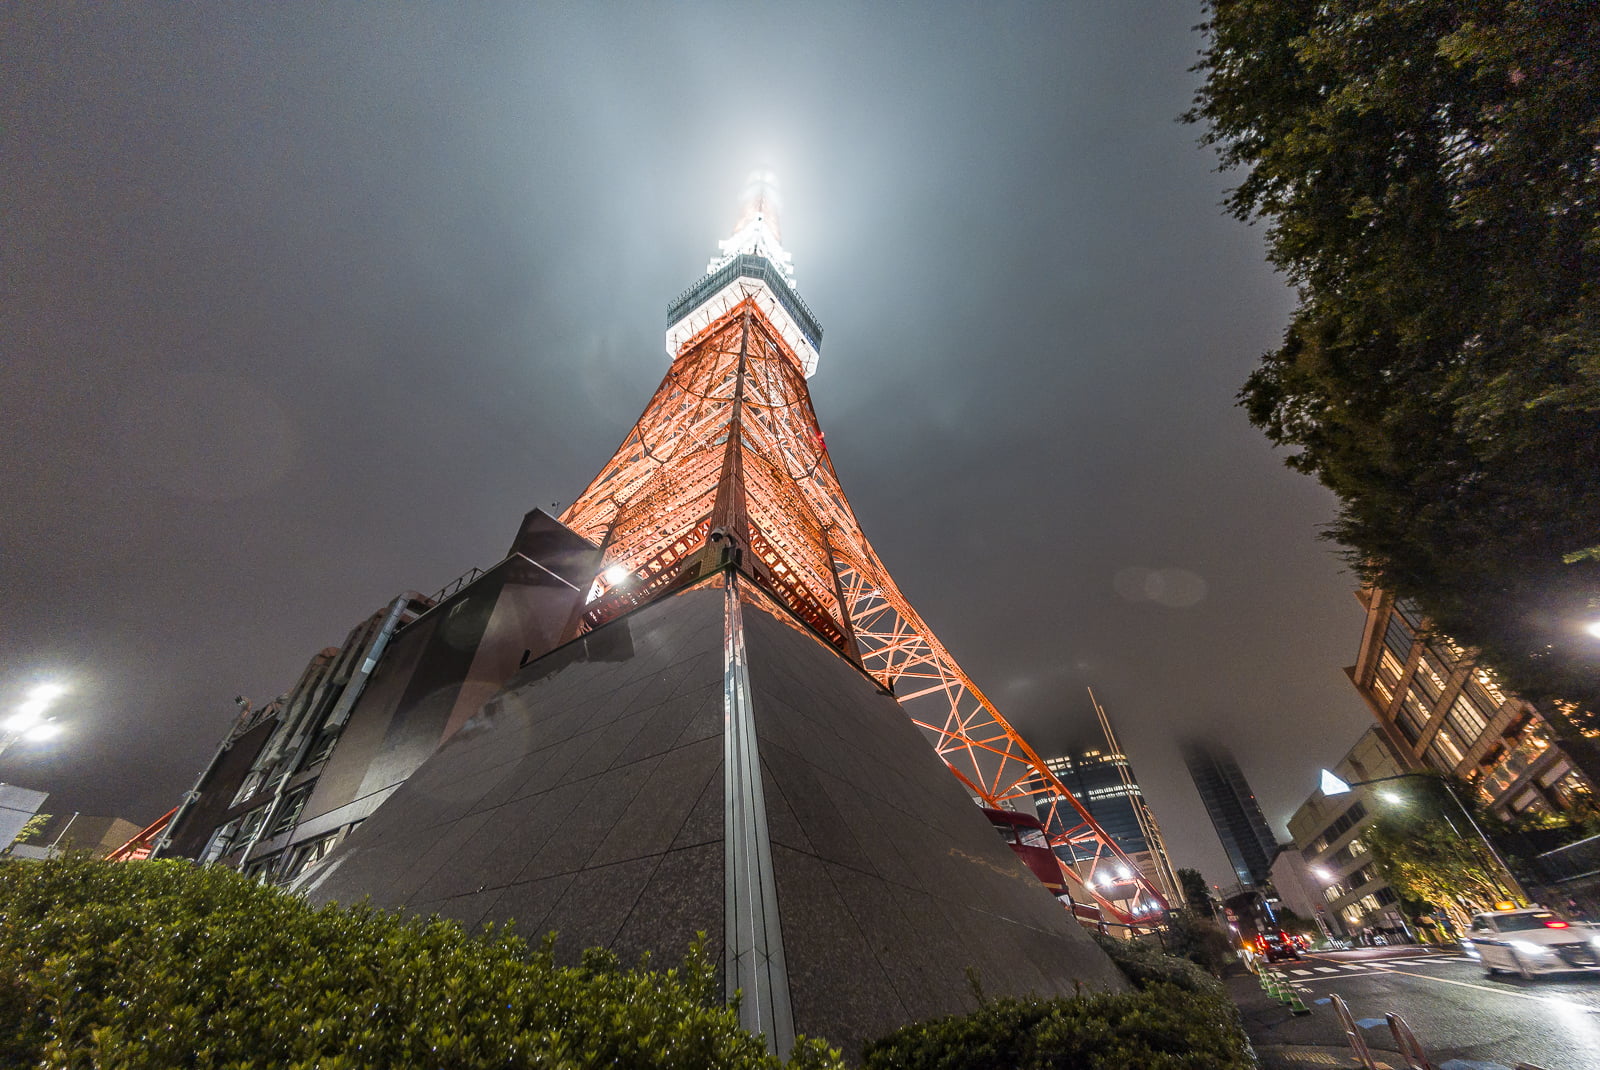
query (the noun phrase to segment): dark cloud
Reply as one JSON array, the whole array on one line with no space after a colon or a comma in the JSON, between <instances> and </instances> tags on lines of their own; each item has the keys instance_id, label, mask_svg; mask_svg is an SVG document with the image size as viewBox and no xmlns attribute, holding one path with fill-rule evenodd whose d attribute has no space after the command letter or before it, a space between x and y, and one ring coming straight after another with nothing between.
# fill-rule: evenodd
<instances>
[{"instance_id":1,"label":"dark cloud","mask_svg":"<svg viewBox=\"0 0 1600 1070\"><path fill-rule=\"evenodd\" d=\"M153 818L190 785L242 692L263 701L290 685L306 658L402 588L430 589L501 554L524 508L571 500L618 442L663 373L662 309L703 268L751 165L780 172L801 290L828 329L814 397L850 498L895 577L965 666L1046 752L1087 724L1090 683L1116 719L1180 862L1226 871L1171 740L1197 730L1229 741L1279 824L1363 726L1363 709L1340 671L1360 638L1352 581L1314 534L1333 506L1314 485L1287 472L1231 402L1239 382L1280 331L1292 298L1263 264L1258 234L1219 214L1224 180L1177 117L1193 92L1196 6L1059 4L999 7L644 5L10 5L0 20L5 317L0 318L0 536L5 540L0 699L44 673L72 678L71 731L53 751L12 752L0 776L52 790L56 806Z\"/></svg>"}]
</instances>

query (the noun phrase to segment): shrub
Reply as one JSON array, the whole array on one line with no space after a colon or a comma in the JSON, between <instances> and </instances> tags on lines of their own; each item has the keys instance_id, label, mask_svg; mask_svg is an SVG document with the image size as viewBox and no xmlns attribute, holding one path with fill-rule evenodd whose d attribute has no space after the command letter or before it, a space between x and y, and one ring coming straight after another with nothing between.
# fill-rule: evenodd
<instances>
[{"instance_id":1,"label":"shrub","mask_svg":"<svg viewBox=\"0 0 1600 1070\"><path fill-rule=\"evenodd\" d=\"M1157 983L1164 983L1189 992L1212 993L1219 990L1219 984L1215 978L1191 960L1164 953L1158 949L1111 937L1097 935L1095 940L1137 989L1146 989Z\"/></svg>"},{"instance_id":2,"label":"shrub","mask_svg":"<svg viewBox=\"0 0 1600 1070\"><path fill-rule=\"evenodd\" d=\"M1235 1006L1220 983L1193 962L1128 942L1100 936L1097 940L1137 989L1127 994L1081 994L1075 998L1050 1000L1009 998L985 1001L975 1013L932 1020L903 1028L865 1047L865 1070L1209 1070L1254 1070L1255 1061Z\"/></svg>"},{"instance_id":3,"label":"shrub","mask_svg":"<svg viewBox=\"0 0 1600 1070\"><path fill-rule=\"evenodd\" d=\"M1158 981L1144 990L1123 994L1095 994L1055 1000L998 999L986 1003L975 1012L911 1025L865 1047L865 1070L1184 1070L1254 1070L1255 1062L1231 1004L1219 993L1201 994Z\"/></svg>"},{"instance_id":4,"label":"shrub","mask_svg":"<svg viewBox=\"0 0 1600 1070\"><path fill-rule=\"evenodd\" d=\"M149 1068L282 1067L291 1070L353 1070L360 1067L493 1068L615 1066L649 1068L776 1068L781 1065L718 998L714 967L697 945L680 968L624 970L609 952L590 952L581 967L557 967L548 941L537 951L503 931L467 936L455 923L357 908L312 908L294 896L252 882L226 869L166 861L111 864L82 860L0 863L0 1066ZM809 1068L837 1067L837 1056L815 1041L801 1042L790 1065Z\"/></svg>"},{"instance_id":5,"label":"shrub","mask_svg":"<svg viewBox=\"0 0 1600 1070\"><path fill-rule=\"evenodd\" d=\"M1198 964L1213 975L1221 976L1228 966L1237 962L1237 951L1234 942L1215 921L1199 917L1189 912L1176 912L1169 919L1164 939L1166 951Z\"/></svg>"}]
</instances>

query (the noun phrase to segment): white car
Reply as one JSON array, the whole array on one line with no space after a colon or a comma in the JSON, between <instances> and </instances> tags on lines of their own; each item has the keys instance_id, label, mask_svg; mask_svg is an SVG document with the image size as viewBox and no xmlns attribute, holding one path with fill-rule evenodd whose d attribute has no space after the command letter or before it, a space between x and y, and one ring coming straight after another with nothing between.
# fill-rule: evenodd
<instances>
[{"instance_id":1,"label":"white car","mask_svg":"<svg viewBox=\"0 0 1600 1070\"><path fill-rule=\"evenodd\" d=\"M1552 911L1538 908L1477 913L1473 918L1468 936L1462 942L1464 949L1478 958L1491 976L1509 970L1530 980L1536 973L1600 968L1600 928L1588 923L1568 921Z\"/></svg>"}]
</instances>

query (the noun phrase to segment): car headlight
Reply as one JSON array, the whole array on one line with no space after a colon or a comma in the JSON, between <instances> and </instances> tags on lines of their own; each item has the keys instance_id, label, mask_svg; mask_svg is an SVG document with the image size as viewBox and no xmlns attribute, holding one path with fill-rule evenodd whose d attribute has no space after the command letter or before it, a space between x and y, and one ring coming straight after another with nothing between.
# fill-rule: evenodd
<instances>
[{"instance_id":1,"label":"car headlight","mask_svg":"<svg viewBox=\"0 0 1600 1070\"><path fill-rule=\"evenodd\" d=\"M1548 954L1549 952L1547 948L1522 940L1512 940L1508 942L1512 948L1521 953L1534 955L1541 954Z\"/></svg>"}]
</instances>

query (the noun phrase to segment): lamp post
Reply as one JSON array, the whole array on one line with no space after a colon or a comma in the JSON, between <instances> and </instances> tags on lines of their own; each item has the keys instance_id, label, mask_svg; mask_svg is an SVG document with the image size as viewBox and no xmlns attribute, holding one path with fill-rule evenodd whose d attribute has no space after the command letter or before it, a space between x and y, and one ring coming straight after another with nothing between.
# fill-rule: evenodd
<instances>
[{"instance_id":1,"label":"lamp post","mask_svg":"<svg viewBox=\"0 0 1600 1070\"><path fill-rule=\"evenodd\" d=\"M1529 902L1526 891L1522 888L1503 858L1447 780L1421 773L1407 773L1348 783L1326 768L1321 773L1321 791L1325 796L1346 793L1357 787L1364 787L1398 780L1418 778L1438 783L1443 789L1489 854L1500 872L1500 882L1517 897ZM1441 814L1458 838L1464 838L1447 815ZM1378 798L1392 802L1401 800L1376 791Z\"/></svg>"}]
</instances>

